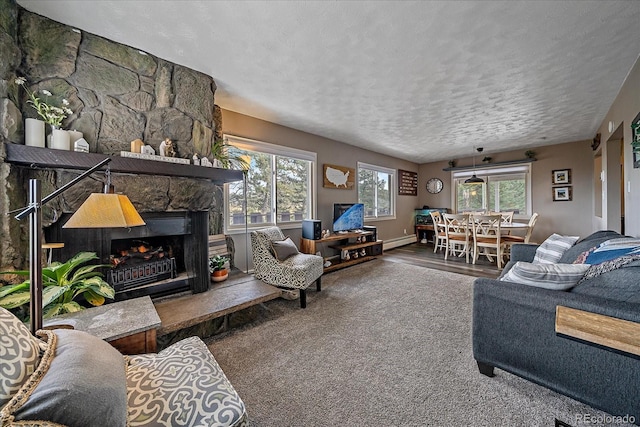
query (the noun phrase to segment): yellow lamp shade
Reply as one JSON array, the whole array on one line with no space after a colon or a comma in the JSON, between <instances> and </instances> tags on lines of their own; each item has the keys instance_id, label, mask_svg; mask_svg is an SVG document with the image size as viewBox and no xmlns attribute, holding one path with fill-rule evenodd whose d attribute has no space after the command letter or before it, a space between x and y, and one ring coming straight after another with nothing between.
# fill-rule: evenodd
<instances>
[{"instance_id":1,"label":"yellow lamp shade","mask_svg":"<svg viewBox=\"0 0 640 427\"><path fill-rule=\"evenodd\" d=\"M88 198L72 216L62 228L128 228L138 226L147 225L146 224L130 201L127 196L120 194L114 194L92 193Z\"/></svg>"}]
</instances>

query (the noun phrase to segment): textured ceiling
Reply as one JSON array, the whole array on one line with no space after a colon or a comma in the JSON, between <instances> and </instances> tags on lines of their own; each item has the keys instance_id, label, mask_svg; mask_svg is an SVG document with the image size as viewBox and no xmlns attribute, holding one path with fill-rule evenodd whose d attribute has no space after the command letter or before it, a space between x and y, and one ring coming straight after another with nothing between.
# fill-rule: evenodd
<instances>
[{"instance_id":1,"label":"textured ceiling","mask_svg":"<svg viewBox=\"0 0 640 427\"><path fill-rule=\"evenodd\" d=\"M53 19L131 46L211 75L217 82L216 103L223 108L419 163L471 156L480 145L489 153L593 138L640 52L640 1L474 1L384 2L380 1L258 2L216 1L133 1L17 0L22 7Z\"/></svg>"}]
</instances>

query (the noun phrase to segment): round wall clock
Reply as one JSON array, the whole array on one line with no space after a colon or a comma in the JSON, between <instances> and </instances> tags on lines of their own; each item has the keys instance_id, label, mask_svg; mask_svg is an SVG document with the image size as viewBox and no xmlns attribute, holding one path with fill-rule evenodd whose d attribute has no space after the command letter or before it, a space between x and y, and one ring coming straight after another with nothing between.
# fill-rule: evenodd
<instances>
[{"instance_id":1,"label":"round wall clock","mask_svg":"<svg viewBox=\"0 0 640 427\"><path fill-rule=\"evenodd\" d=\"M443 187L443 181L438 178L432 178L427 181L426 188L429 193L436 194L442 191Z\"/></svg>"}]
</instances>

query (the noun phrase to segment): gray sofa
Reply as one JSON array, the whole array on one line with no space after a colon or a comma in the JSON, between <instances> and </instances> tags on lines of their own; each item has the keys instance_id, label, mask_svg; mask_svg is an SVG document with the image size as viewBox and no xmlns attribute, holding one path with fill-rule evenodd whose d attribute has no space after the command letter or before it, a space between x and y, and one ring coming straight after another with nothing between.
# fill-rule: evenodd
<instances>
[{"instance_id":1,"label":"gray sofa","mask_svg":"<svg viewBox=\"0 0 640 427\"><path fill-rule=\"evenodd\" d=\"M636 423L640 422L640 358L555 334L555 307L561 305L640 323L640 261L634 261L621 267L584 281L568 291L551 290L493 279L479 278L474 283L473 308L473 353L482 374L494 376L494 366L544 386L613 415L634 416ZM586 251L609 239L623 237L613 231L599 231L585 238L566 251L559 262L569 264ZM511 261L506 265L503 275L518 261L532 262L537 245L522 245L512 247Z\"/></svg>"}]
</instances>

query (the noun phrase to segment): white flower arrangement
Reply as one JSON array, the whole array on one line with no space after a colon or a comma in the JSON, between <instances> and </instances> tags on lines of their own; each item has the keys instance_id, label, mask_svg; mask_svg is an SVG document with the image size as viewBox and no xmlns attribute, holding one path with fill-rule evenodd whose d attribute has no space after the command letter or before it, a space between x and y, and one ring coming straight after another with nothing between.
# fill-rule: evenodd
<instances>
[{"instance_id":1,"label":"white flower arrangement","mask_svg":"<svg viewBox=\"0 0 640 427\"><path fill-rule=\"evenodd\" d=\"M63 120L69 115L73 114L73 112L69 107L69 101L63 98L62 102L63 106L59 107L50 105L45 101L43 101L37 96L35 92L31 92L25 85L27 80L23 77L19 77L14 80L16 84L24 88L29 98L26 103L31 104L38 114L39 116L43 118L45 122L56 128L60 127ZM40 90L47 98L53 95L51 92L47 90Z\"/></svg>"}]
</instances>

